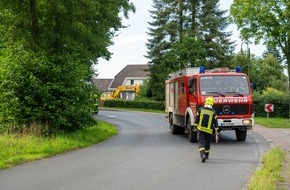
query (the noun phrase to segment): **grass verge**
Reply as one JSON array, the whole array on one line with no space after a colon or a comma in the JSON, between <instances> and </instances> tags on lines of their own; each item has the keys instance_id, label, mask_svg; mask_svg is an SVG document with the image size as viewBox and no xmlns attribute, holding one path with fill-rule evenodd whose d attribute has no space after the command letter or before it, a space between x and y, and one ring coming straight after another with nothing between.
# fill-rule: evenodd
<instances>
[{"instance_id":1,"label":"grass verge","mask_svg":"<svg viewBox=\"0 0 290 190\"><path fill-rule=\"evenodd\" d=\"M89 146L95 144L104 140L116 134L117 132L116 128L112 125L103 121L98 121L98 125L78 131L74 133L68 134L58 135L54 137L45 138L31 135L0 135L0 169L8 168L16 165L35 160L56 155L72 150Z\"/></svg>"},{"instance_id":2,"label":"grass verge","mask_svg":"<svg viewBox=\"0 0 290 190\"><path fill-rule=\"evenodd\" d=\"M254 175L250 181L250 182L247 189L250 190L266 190L264 189L271 190L275 190L277 189L277 185L280 180L282 180L280 176L281 169L283 161L285 157L285 153L279 148L273 148L263 156L263 163L260 169L255 172Z\"/></svg>"},{"instance_id":3,"label":"grass verge","mask_svg":"<svg viewBox=\"0 0 290 190\"><path fill-rule=\"evenodd\" d=\"M285 159L287 153L282 150L281 149L276 147L269 150L268 153L263 156L263 162L261 168L257 171L256 172L250 182L248 188L248 190L261 190L268 189L266 190L284 189L277 186L282 182L284 182L289 183L289 179L286 175L286 178L280 175L283 173L281 168L284 162L285 166L282 167L290 168L289 162L285 162L286 157ZM256 123L268 128L290 128L290 121L289 119L277 118L273 118L255 117L255 123Z\"/></svg>"},{"instance_id":4,"label":"grass verge","mask_svg":"<svg viewBox=\"0 0 290 190\"><path fill-rule=\"evenodd\" d=\"M269 128L290 128L290 119L278 118L269 118L259 117L255 117L255 123L256 123Z\"/></svg>"}]
</instances>

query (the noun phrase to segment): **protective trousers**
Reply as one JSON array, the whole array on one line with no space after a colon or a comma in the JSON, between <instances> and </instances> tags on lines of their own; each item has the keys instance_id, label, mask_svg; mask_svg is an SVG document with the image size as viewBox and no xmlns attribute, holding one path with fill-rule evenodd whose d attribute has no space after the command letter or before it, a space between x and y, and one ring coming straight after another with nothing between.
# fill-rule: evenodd
<instances>
[{"instance_id":1,"label":"protective trousers","mask_svg":"<svg viewBox=\"0 0 290 190\"><path fill-rule=\"evenodd\" d=\"M198 145L201 158L202 158L203 155L206 155L207 158L209 155L210 146L211 140L212 135L211 134L200 131L198 131L198 138L199 136Z\"/></svg>"}]
</instances>

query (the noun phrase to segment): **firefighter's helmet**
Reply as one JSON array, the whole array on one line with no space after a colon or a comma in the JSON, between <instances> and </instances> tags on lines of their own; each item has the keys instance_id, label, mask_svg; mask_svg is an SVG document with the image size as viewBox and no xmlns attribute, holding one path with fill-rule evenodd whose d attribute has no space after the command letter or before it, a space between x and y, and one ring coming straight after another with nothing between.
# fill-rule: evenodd
<instances>
[{"instance_id":1,"label":"firefighter's helmet","mask_svg":"<svg viewBox=\"0 0 290 190\"><path fill-rule=\"evenodd\" d=\"M208 105L213 106L214 102L214 99L211 97L207 97L205 100L205 105Z\"/></svg>"}]
</instances>

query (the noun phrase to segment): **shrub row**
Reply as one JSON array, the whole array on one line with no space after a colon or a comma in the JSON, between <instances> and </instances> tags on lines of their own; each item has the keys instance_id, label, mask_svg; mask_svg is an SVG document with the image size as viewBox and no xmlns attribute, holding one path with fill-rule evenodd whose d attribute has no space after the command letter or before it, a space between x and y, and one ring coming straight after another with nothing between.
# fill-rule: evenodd
<instances>
[{"instance_id":1,"label":"shrub row","mask_svg":"<svg viewBox=\"0 0 290 190\"><path fill-rule=\"evenodd\" d=\"M256 93L253 94L254 106L255 116L267 117L267 112L265 112L265 104L274 104L274 111L270 113L269 114L270 117L289 118L290 106L290 98L289 94L273 92L269 92L271 93L256 94Z\"/></svg>"},{"instance_id":2,"label":"shrub row","mask_svg":"<svg viewBox=\"0 0 290 190\"><path fill-rule=\"evenodd\" d=\"M290 108L290 98L289 94L285 93L282 93L278 91L269 89L268 91L261 94L259 93L254 93L253 95L254 107L255 116L265 117L267 116L267 112L265 112L265 104L270 104L268 103L274 104L274 111L270 113L269 114L270 117L289 118ZM103 103L103 107L110 107L129 108L142 109L153 110L164 111L165 107L164 102L159 101L133 100L135 101L130 100L126 100L121 99L117 100L107 100Z\"/></svg>"},{"instance_id":3,"label":"shrub row","mask_svg":"<svg viewBox=\"0 0 290 190\"><path fill-rule=\"evenodd\" d=\"M133 100L126 100L121 99L117 100L107 100L103 103L103 107L111 107L128 108L142 109L164 111L165 109L165 107L164 102L152 101L141 101L137 100L131 101Z\"/></svg>"}]
</instances>

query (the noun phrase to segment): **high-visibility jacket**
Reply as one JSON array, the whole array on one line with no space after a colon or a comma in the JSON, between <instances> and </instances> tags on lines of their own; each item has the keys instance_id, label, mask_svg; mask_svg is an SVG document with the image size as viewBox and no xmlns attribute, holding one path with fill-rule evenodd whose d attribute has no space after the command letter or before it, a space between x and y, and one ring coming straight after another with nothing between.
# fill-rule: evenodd
<instances>
[{"instance_id":1,"label":"high-visibility jacket","mask_svg":"<svg viewBox=\"0 0 290 190\"><path fill-rule=\"evenodd\" d=\"M207 107L201 107L198 111L196 117L195 124L194 124L197 128L200 131L211 134L213 133L213 129L217 130L218 128L217 116L215 110L211 108Z\"/></svg>"}]
</instances>

